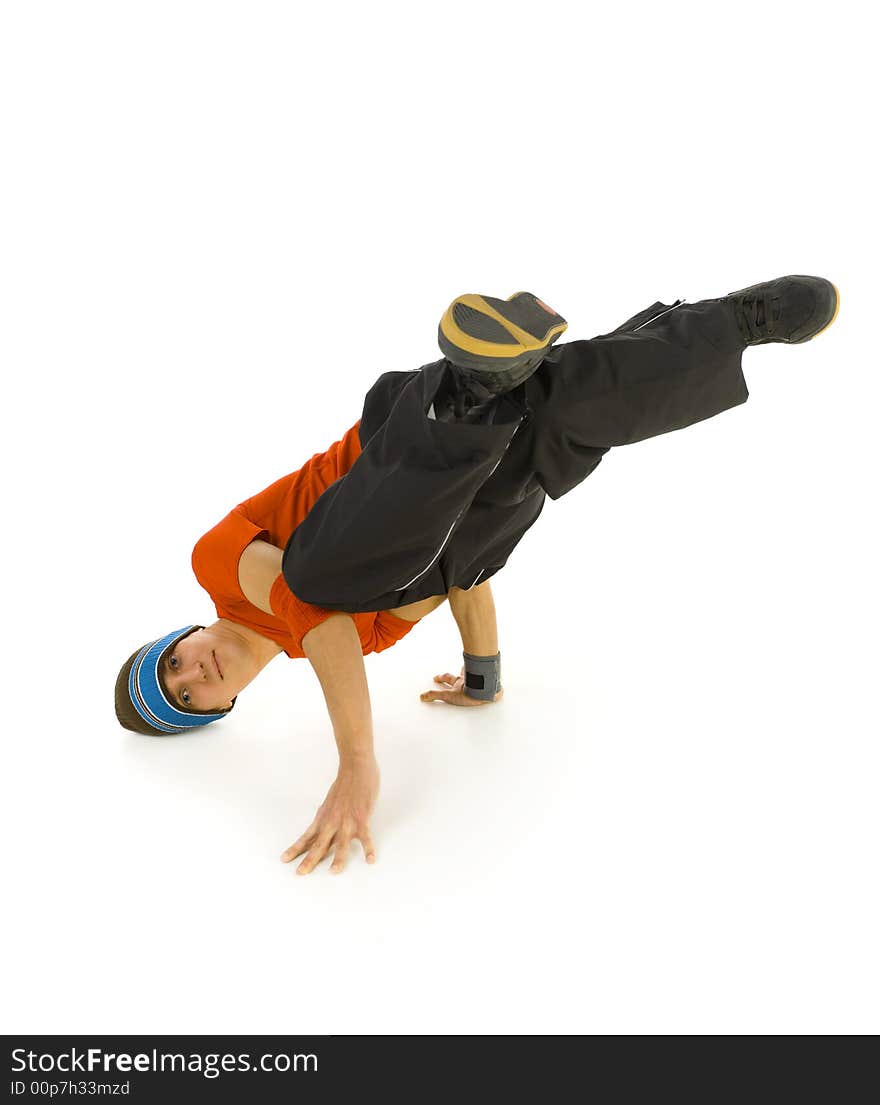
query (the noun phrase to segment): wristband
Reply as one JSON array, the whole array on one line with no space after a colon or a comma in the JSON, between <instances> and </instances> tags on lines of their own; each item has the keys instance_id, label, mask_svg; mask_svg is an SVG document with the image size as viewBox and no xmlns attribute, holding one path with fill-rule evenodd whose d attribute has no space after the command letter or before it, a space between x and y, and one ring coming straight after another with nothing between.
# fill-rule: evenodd
<instances>
[{"instance_id":1,"label":"wristband","mask_svg":"<svg viewBox=\"0 0 880 1105\"><path fill-rule=\"evenodd\" d=\"M493 701L497 693L501 688L500 652L493 656L481 657L463 652L465 672L464 677L464 691L469 697L485 701Z\"/></svg>"}]
</instances>

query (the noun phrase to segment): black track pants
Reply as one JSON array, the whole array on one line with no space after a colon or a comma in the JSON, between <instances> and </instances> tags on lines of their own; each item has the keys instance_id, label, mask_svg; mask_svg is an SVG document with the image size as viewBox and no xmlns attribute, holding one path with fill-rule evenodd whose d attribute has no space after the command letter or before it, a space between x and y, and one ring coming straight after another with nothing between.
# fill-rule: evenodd
<instances>
[{"instance_id":1,"label":"black track pants","mask_svg":"<svg viewBox=\"0 0 880 1105\"><path fill-rule=\"evenodd\" d=\"M745 344L728 301L708 300L695 303L653 304L610 333L553 347L533 377L497 402L492 425L439 422L427 416L431 402L449 368L445 358L411 372L385 372L366 395L360 429L362 452L349 472L324 492L287 543L281 568L292 591L305 602L349 612L388 609L484 581L502 567L517 543L539 515L547 494L555 500L585 480L609 449L689 426L746 401L748 394L740 363Z\"/></svg>"}]
</instances>

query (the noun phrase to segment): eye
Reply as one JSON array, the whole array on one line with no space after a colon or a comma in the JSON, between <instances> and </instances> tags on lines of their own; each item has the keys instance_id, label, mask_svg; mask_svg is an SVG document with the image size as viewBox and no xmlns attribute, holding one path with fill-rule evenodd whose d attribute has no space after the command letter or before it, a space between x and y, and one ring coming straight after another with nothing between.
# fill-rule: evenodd
<instances>
[{"instance_id":1,"label":"eye","mask_svg":"<svg viewBox=\"0 0 880 1105\"><path fill-rule=\"evenodd\" d=\"M191 706L191 699L188 690L184 689L180 695L181 701L187 706Z\"/></svg>"},{"instance_id":2,"label":"eye","mask_svg":"<svg viewBox=\"0 0 880 1105\"><path fill-rule=\"evenodd\" d=\"M172 654L169 658L168 664L172 669L176 669L178 667L178 663L177 659L176 654Z\"/></svg>"}]
</instances>

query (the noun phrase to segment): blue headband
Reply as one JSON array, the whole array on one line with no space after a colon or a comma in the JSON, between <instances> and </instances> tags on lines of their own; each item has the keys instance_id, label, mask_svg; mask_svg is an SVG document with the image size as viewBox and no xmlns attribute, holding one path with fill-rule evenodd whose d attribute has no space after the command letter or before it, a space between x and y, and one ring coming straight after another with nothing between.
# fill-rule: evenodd
<instances>
[{"instance_id":1,"label":"blue headband","mask_svg":"<svg viewBox=\"0 0 880 1105\"><path fill-rule=\"evenodd\" d=\"M225 716L230 710L212 713L194 713L182 710L170 702L163 689L159 676L160 666L165 653L190 632L201 627L192 625L168 634L161 639L146 645L139 651L130 669L128 687L131 702L143 720L156 729L168 733L173 733L208 724Z\"/></svg>"}]
</instances>

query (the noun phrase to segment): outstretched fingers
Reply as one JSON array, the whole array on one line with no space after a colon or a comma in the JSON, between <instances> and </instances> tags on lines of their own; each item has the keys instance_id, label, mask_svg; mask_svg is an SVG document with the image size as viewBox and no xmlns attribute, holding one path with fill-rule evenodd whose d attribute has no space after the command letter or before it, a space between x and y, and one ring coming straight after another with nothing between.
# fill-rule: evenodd
<instances>
[{"instance_id":1,"label":"outstretched fingers","mask_svg":"<svg viewBox=\"0 0 880 1105\"><path fill-rule=\"evenodd\" d=\"M369 830L364 826L358 835L361 841L363 848L366 862L371 864L376 861L376 851Z\"/></svg>"},{"instance_id":2,"label":"outstretched fingers","mask_svg":"<svg viewBox=\"0 0 880 1105\"><path fill-rule=\"evenodd\" d=\"M374 862L375 852L369 833L369 819L379 789L379 771L374 759L364 758L341 762L338 775L310 826L302 836L281 855L282 862L289 862L306 853L297 869L297 875L307 875L332 852L331 873L343 871L349 858L352 840L361 838L367 862Z\"/></svg>"},{"instance_id":3,"label":"outstretched fingers","mask_svg":"<svg viewBox=\"0 0 880 1105\"><path fill-rule=\"evenodd\" d=\"M318 824L316 819L294 844L287 848L281 855L281 862L288 863L309 849L317 833Z\"/></svg>"},{"instance_id":4,"label":"outstretched fingers","mask_svg":"<svg viewBox=\"0 0 880 1105\"><path fill-rule=\"evenodd\" d=\"M316 840L308 851L307 855L295 872L299 875L308 875L327 854L331 846L333 839L333 833L325 833Z\"/></svg>"},{"instance_id":5,"label":"outstretched fingers","mask_svg":"<svg viewBox=\"0 0 880 1105\"><path fill-rule=\"evenodd\" d=\"M363 846L366 863L374 863L376 857L375 848L366 825L360 828L350 832L340 834L336 839L334 857L330 870L334 874L341 872L345 867L349 856L352 840L359 838Z\"/></svg>"},{"instance_id":6,"label":"outstretched fingers","mask_svg":"<svg viewBox=\"0 0 880 1105\"><path fill-rule=\"evenodd\" d=\"M425 702L440 701L453 701L457 693L451 690L441 691L433 691L423 692L420 696L421 701Z\"/></svg>"},{"instance_id":7,"label":"outstretched fingers","mask_svg":"<svg viewBox=\"0 0 880 1105\"><path fill-rule=\"evenodd\" d=\"M376 859L376 849L368 829L364 826L357 830L319 833L314 822L305 833L281 855L282 862L288 863L305 853L305 858L295 872L300 875L309 874L333 850L333 859L330 869L331 873L336 874L344 870L350 856L351 846L353 839L361 839L366 863L374 863Z\"/></svg>"},{"instance_id":8,"label":"outstretched fingers","mask_svg":"<svg viewBox=\"0 0 880 1105\"><path fill-rule=\"evenodd\" d=\"M336 838L333 862L330 868L331 874L336 874L342 871L345 867L350 849L351 839L349 836L340 836Z\"/></svg>"}]
</instances>

